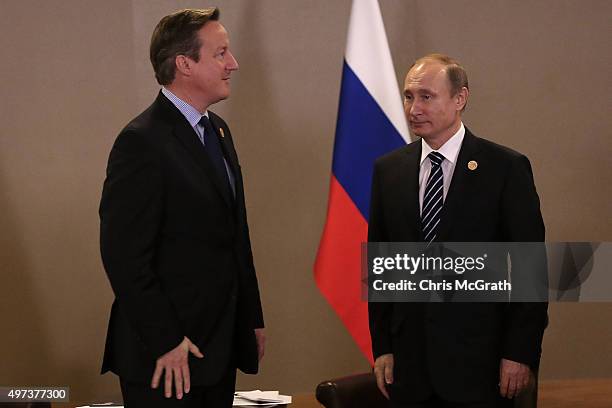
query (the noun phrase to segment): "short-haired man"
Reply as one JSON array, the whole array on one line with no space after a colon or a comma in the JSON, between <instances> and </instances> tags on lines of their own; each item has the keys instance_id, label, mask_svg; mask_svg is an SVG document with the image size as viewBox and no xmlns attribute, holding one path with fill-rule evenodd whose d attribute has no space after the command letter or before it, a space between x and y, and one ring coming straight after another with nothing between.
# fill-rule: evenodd
<instances>
[{"instance_id":1,"label":"short-haired man","mask_svg":"<svg viewBox=\"0 0 612 408\"><path fill-rule=\"evenodd\" d=\"M219 9L183 9L161 19L151 38L150 56L157 80L163 87L152 105L128 124L119 134L110 154L100 207L102 259L115 296L110 318L102 371L112 371L119 376L124 402L127 407L232 407L236 367L247 373L256 373L264 350L263 318L246 217L242 176L231 134L226 123L207 108L230 96L230 76L239 66L230 49L227 31L219 22Z\"/></svg>"},{"instance_id":2,"label":"short-haired man","mask_svg":"<svg viewBox=\"0 0 612 408\"><path fill-rule=\"evenodd\" d=\"M368 240L372 242L542 242L545 231L529 160L522 154L473 135L462 123L461 115L467 103L469 92L467 75L460 63L445 55L431 54L416 61L407 74L404 86L404 107L411 131L421 139L378 159L374 170ZM543 333L547 320L547 303L369 303L369 314L376 375L379 388L391 400L394 407L506 407L527 385L532 371L538 368Z\"/></svg>"}]
</instances>

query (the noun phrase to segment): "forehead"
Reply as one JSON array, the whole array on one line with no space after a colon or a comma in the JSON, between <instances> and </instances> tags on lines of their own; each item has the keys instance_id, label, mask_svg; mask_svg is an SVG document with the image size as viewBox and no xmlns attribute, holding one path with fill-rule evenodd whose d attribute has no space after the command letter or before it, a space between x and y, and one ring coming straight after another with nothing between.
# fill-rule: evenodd
<instances>
[{"instance_id":1,"label":"forehead","mask_svg":"<svg viewBox=\"0 0 612 408\"><path fill-rule=\"evenodd\" d=\"M425 61L419 63L410 69L405 78L404 87L405 90L417 90L423 88L438 90L449 89L449 85L445 66L436 62Z\"/></svg>"},{"instance_id":2,"label":"forehead","mask_svg":"<svg viewBox=\"0 0 612 408\"><path fill-rule=\"evenodd\" d=\"M226 30L222 24L217 21L209 21L200 29L198 35L202 43L203 47L209 46L216 47L227 45L229 42L228 34Z\"/></svg>"}]
</instances>

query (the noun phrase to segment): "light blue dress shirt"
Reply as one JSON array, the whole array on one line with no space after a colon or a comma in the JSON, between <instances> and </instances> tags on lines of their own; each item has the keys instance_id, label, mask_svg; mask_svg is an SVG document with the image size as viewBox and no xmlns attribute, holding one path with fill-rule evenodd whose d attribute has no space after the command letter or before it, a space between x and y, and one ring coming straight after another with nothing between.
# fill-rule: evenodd
<instances>
[{"instance_id":1,"label":"light blue dress shirt","mask_svg":"<svg viewBox=\"0 0 612 408\"><path fill-rule=\"evenodd\" d=\"M202 114L195 108L184 101L163 86L161 91L176 107L184 116L194 130L203 145L205 145L204 127L199 124L201 117L204 116L209 117L207 111ZM235 181L234 176L230 169L225 156L223 159L232 191L235 197L236 192L235 187Z\"/></svg>"}]
</instances>

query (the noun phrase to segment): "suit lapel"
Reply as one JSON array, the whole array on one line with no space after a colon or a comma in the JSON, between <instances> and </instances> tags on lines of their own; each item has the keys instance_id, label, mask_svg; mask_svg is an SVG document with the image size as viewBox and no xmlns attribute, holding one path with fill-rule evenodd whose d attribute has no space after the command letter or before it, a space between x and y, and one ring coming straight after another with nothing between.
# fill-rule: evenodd
<instances>
[{"instance_id":1,"label":"suit lapel","mask_svg":"<svg viewBox=\"0 0 612 408\"><path fill-rule=\"evenodd\" d=\"M454 220L459 214L462 197L465 197L464 192L468 177L468 162L472 160L477 161L479 147L478 140L466 127L464 138L459 152L451 181L444 205L442 210L440 224L436 236L436 241L447 241Z\"/></svg>"},{"instance_id":2,"label":"suit lapel","mask_svg":"<svg viewBox=\"0 0 612 408\"><path fill-rule=\"evenodd\" d=\"M232 202L234 204L244 202L243 182L237 155L232 143L229 129L217 115L209 111L209 118L213 128L216 133L228 165L233 175L234 181L234 196ZM236 210L238 210L239 206L236 206Z\"/></svg>"},{"instance_id":3,"label":"suit lapel","mask_svg":"<svg viewBox=\"0 0 612 408\"><path fill-rule=\"evenodd\" d=\"M229 189L225 185L224 181L218 176L213 164L210 159L197 135L180 111L160 92L158 100L166 113L166 117L173 125L173 134L181 143L204 172L207 178L211 180L216 189L228 206L231 206L231 201Z\"/></svg>"},{"instance_id":4,"label":"suit lapel","mask_svg":"<svg viewBox=\"0 0 612 408\"><path fill-rule=\"evenodd\" d=\"M409 233L407 241L417 241L421 240L420 216L419 195L419 174L421 150L421 142L419 141L411 145L407 151L403 159L398 172L399 181L395 185L403 187L397 189L398 199L398 204L401 206L402 216L398 219L407 221L405 225L399 227L399 231L406 231Z\"/></svg>"},{"instance_id":5,"label":"suit lapel","mask_svg":"<svg viewBox=\"0 0 612 408\"><path fill-rule=\"evenodd\" d=\"M209 111L209 117L212 126L217 135L222 149L229 166L234 176L237 177L238 171L238 162L236 153L229 139L229 131L226 127L222 125L217 116L213 113Z\"/></svg>"}]
</instances>

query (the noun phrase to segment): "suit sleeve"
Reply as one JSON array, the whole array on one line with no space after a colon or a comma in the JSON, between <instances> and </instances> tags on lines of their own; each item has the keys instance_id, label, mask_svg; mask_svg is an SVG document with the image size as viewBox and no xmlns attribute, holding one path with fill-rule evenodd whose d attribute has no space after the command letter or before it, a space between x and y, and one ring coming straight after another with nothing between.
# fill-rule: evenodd
<instances>
[{"instance_id":1,"label":"suit sleeve","mask_svg":"<svg viewBox=\"0 0 612 408\"><path fill-rule=\"evenodd\" d=\"M174 348L184 339L177 315L168 299L152 266L162 218L162 199L163 189L160 166L144 135L125 129L117 139L111 151L99 210L101 222L100 235L101 254L104 266L120 309L124 312L135 334L151 353L153 357L157 358Z\"/></svg>"},{"instance_id":2,"label":"suit sleeve","mask_svg":"<svg viewBox=\"0 0 612 408\"><path fill-rule=\"evenodd\" d=\"M241 219L243 224L240 227L242 236L241 251L243 269L246 273L243 278L244 282L241 287L241 291L247 294L247 300L252 316L252 324L254 328L264 328L264 321L260 295L258 281L254 264L245 203L244 200L241 204ZM238 159L231 133L228 126L222 118L213 114L215 119L219 121L226 132L236 158L236 163L238 163ZM241 171L240 165L238 165L236 182L240 183L239 189L244 193L243 177Z\"/></svg>"},{"instance_id":3,"label":"suit sleeve","mask_svg":"<svg viewBox=\"0 0 612 408\"><path fill-rule=\"evenodd\" d=\"M392 303L372 302L368 302L368 308L370 333L372 342L373 355L375 359L384 354L391 353L391 341L390 324L392 309ZM368 242L384 242L388 241L384 226L381 185L379 178L380 169L377 164L374 170L371 195L370 210L368 229Z\"/></svg>"},{"instance_id":4,"label":"suit sleeve","mask_svg":"<svg viewBox=\"0 0 612 408\"><path fill-rule=\"evenodd\" d=\"M545 228L540 209L540 204L534 183L531 167L528 159L524 156L519 156L512 163L503 193L502 206L503 233L506 241L511 242L543 242L545 238ZM543 333L548 321L547 314L548 303L544 302L513 302L508 304L507 319L505 327L505 342L503 352L504 358L529 365L533 369L537 369L539 363ZM531 285L546 278L546 265L544 245L537 245L531 244L527 247L523 246L520 255L511 256L513 286L525 283ZM530 254L524 253L529 250ZM527 278L526 274L532 275Z\"/></svg>"},{"instance_id":5,"label":"suit sleeve","mask_svg":"<svg viewBox=\"0 0 612 408\"><path fill-rule=\"evenodd\" d=\"M250 236L247 219L246 210L244 212L244 225L243 230L245 246L245 262L247 266L248 275L247 278L248 282L247 286L247 290L250 295L251 302L253 310L253 319L254 328L264 328L264 320L258 285L258 282L254 265L250 240Z\"/></svg>"}]
</instances>

